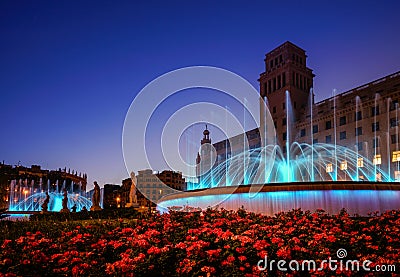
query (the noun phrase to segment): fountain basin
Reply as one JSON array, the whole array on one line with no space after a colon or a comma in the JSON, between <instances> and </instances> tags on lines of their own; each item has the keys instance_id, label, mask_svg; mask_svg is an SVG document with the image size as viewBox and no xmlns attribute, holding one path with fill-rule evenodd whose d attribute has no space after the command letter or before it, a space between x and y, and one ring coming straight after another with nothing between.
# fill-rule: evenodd
<instances>
[{"instance_id":1,"label":"fountain basin","mask_svg":"<svg viewBox=\"0 0 400 277\"><path fill-rule=\"evenodd\" d=\"M395 183L338 181L336 182L285 183L246 185L221 187L176 193L165 196L158 201L157 210L162 213L166 212L170 209L179 210L185 210L185 207L190 207L202 209L212 208L216 207L228 210L236 210L241 207L248 211L272 216L279 212L298 209L314 211L318 209L322 209L328 213L333 214L339 213L341 209L345 208L350 215L357 214L366 217L369 213L400 209L400 184Z\"/></svg>"}]
</instances>

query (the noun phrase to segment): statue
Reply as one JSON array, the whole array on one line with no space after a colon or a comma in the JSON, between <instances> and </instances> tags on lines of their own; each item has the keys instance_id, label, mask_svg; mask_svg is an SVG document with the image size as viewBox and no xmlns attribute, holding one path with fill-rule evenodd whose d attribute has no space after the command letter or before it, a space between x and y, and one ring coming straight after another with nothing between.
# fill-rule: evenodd
<instances>
[{"instance_id":1,"label":"statue","mask_svg":"<svg viewBox=\"0 0 400 277\"><path fill-rule=\"evenodd\" d=\"M47 213L48 211L48 206L50 199L49 193L47 191L46 193L46 197L42 205L41 204L42 209L42 213Z\"/></svg>"},{"instance_id":2,"label":"statue","mask_svg":"<svg viewBox=\"0 0 400 277\"><path fill-rule=\"evenodd\" d=\"M137 189L136 187L137 183L137 177L136 177L134 172L131 172L131 177L132 183L130 188L129 197L129 203L126 204L126 207L130 207L139 206L137 202L137 193L136 195Z\"/></svg>"},{"instance_id":3,"label":"statue","mask_svg":"<svg viewBox=\"0 0 400 277\"><path fill-rule=\"evenodd\" d=\"M70 213L68 212L70 212L68 208L68 201L67 190L65 189L63 189L63 195L62 204L62 208L60 212Z\"/></svg>"},{"instance_id":4,"label":"statue","mask_svg":"<svg viewBox=\"0 0 400 277\"><path fill-rule=\"evenodd\" d=\"M92 199L92 206L90 210L93 211L101 210L100 203L100 188L97 182L95 180L94 183L94 191Z\"/></svg>"}]
</instances>

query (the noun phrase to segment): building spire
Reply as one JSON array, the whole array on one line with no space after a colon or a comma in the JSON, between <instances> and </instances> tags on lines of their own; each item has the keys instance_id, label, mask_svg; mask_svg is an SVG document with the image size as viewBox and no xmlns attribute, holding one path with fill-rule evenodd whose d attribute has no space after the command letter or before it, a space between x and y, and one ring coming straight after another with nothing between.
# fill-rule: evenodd
<instances>
[{"instance_id":1,"label":"building spire","mask_svg":"<svg viewBox=\"0 0 400 277\"><path fill-rule=\"evenodd\" d=\"M205 126L206 126L205 130L203 132L203 139L201 140L201 144L210 143L211 143L211 141L210 136L209 138L210 133L207 127L207 123Z\"/></svg>"}]
</instances>

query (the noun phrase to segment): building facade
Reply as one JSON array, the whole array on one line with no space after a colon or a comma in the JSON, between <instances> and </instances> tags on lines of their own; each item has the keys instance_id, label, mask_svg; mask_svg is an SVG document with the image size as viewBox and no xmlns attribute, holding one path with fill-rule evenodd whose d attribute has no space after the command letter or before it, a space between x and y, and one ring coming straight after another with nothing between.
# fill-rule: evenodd
<instances>
[{"instance_id":1,"label":"building facade","mask_svg":"<svg viewBox=\"0 0 400 277\"><path fill-rule=\"evenodd\" d=\"M14 182L13 188L14 186L13 197L14 201L18 201L28 196L41 190L56 191L61 192L64 188L71 193L77 193L83 195L86 193L87 177L86 173L78 173L77 171L68 169L67 168L55 170L47 170L43 169L38 165L33 165L30 167L26 167L19 165L16 166L8 165L4 163L0 163L0 207L8 207L9 203L10 189L11 183Z\"/></svg>"},{"instance_id":2,"label":"building facade","mask_svg":"<svg viewBox=\"0 0 400 277\"><path fill-rule=\"evenodd\" d=\"M160 198L165 195L172 193L176 191L181 191L185 190L185 180L182 176L182 173L173 171L167 170L160 172L154 172L150 169L138 171L137 180L137 188L147 199L151 201L151 205L155 205Z\"/></svg>"},{"instance_id":3,"label":"building facade","mask_svg":"<svg viewBox=\"0 0 400 277\"><path fill-rule=\"evenodd\" d=\"M260 74L260 98L264 100L267 105L276 131L274 143L280 146L284 154L293 142L312 144L321 143L333 144L343 146L356 152L361 156L357 166L362 167L364 158L370 160L378 167L387 172L391 180L400 181L399 114L400 84L400 71L316 103L314 102L313 81L314 75L311 69L307 67L307 57L304 50L290 42L286 42L265 55L265 72ZM212 155L217 155L213 167L243 151L243 134L213 144L216 153L210 154L209 149L205 148L198 155L196 160L199 182L206 172L200 168L209 166L206 161L212 161ZM262 127L245 132L249 147L258 149L262 144L260 132L264 132ZM210 132L206 129L201 144L206 143L211 144ZM261 110L260 115L261 126L267 119L267 114ZM375 180L380 181L381 177L377 175ZM358 179L364 178L361 174Z\"/></svg>"}]
</instances>

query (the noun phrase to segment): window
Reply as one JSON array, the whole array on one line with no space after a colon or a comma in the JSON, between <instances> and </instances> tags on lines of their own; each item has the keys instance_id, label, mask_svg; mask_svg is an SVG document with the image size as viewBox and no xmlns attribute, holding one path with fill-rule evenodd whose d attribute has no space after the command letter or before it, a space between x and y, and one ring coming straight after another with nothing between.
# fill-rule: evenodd
<instances>
[{"instance_id":1,"label":"window","mask_svg":"<svg viewBox=\"0 0 400 277\"><path fill-rule=\"evenodd\" d=\"M398 108L398 100L393 100L390 105L390 111L392 111Z\"/></svg>"},{"instance_id":2,"label":"window","mask_svg":"<svg viewBox=\"0 0 400 277\"><path fill-rule=\"evenodd\" d=\"M277 122L275 120L274 123L275 128L277 128Z\"/></svg>"},{"instance_id":3,"label":"window","mask_svg":"<svg viewBox=\"0 0 400 277\"><path fill-rule=\"evenodd\" d=\"M377 123L372 123L372 132L379 131L379 122L375 122Z\"/></svg>"},{"instance_id":4,"label":"window","mask_svg":"<svg viewBox=\"0 0 400 277\"><path fill-rule=\"evenodd\" d=\"M280 55L279 58L280 63L282 63L283 59L282 60L282 55Z\"/></svg>"},{"instance_id":5,"label":"window","mask_svg":"<svg viewBox=\"0 0 400 277\"><path fill-rule=\"evenodd\" d=\"M318 139L316 138L314 139L313 140L313 144L314 144L318 143Z\"/></svg>"},{"instance_id":6,"label":"window","mask_svg":"<svg viewBox=\"0 0 400 277\"><path fill-rule=\"evenodd\" d=\"M276 106L274 106L273 109L273 113L276 113Z\"/></svg>"},{"instance_id":7,"label":"window","mask_svg":"<svg viewBox=\"0 0 400 277\"><path fill-rule=\"evenodd\" d=\"M372 146L375 150L375 148L379 147L379 142L380 142L379 138L375 138L377 139L373 139L372 144Z\"/></svg>"},{"instance_id":8,"label":"window","mask_svg":"<svg viewBox=\"0 0 400 277\"><path fill-rule=\"evenodd\" d=\"M325 138L326 143L331 143L332 139L331 135L326 136L326 140Z\"/></svg>"},{"instance_id":9,"label":"window","mask_svg":"<svg viewBox=\"0 0 400 277\"><path fill-rule=\"evenodd\" d=\"M378 154L374 156L373 160L373 164L376 165L380 165L381 163L381 156L382 155Z\"/></svg>"},{"instance_id":10,"label":"window","mask_svg":"<svg viewBox=\"0 0 400 277\"><path fill-rule=\"evenodd\" d=\"M301 129L300 132L300 136L303 137L306 135L306 130L305 129Z\"/></svg>"},{"instance_id":11,"label":"window","mask_svg":"<svg viewBox=\"0 0 400 277\"><path fill-rule=\"evenodd\" d=\"M274 67L273 66L273 60L271 60L270 63L270 68Z\"/></svg>"},{"instance_id":12,"label":"window","mask_svg":"<svg viewBox=\"0 0 400 277\"><path fill-rule=\"evenodd\" d=\"M286 126L287 123L286 118L283 118L282 121L282 126Z\"/></svg>"},{"instance_id":13,"label":"window","mask_svg":"<svg viewBox=\"0 0 400 277\"><path fill-rule=\"evenodd\" d=\"M357 127L355 130L355 136L359 136L362 135L362 127Z\"/></svg>"},{"instance_id":14,"label":"window","mask_svg":"<svg viewBox=\"0 0 400 277\"><path fill-rule=\"evenodd\" d=\"M395 119L397 118L390 118L390 127L395 127L399 125L398 122L399 121Z\"/></svg>"},{"instance_id":15,"label":"window","mask_svg":"<svg viewBox=\"0 0 400 277\"><path fill-rule=\"evenodd\" d=\"M359 111L355 113L355 121L363 120L362 119L362 115L361 111Z\"/></svg>"},{"instance_id":16,"label":"window","mask_svg":"<svg viewBox=\"0 0 400 277\"><path fill-rule=\"evenodd\" d=\"M341 131L339 135L340 139L341 140L347 139L346 138L346 131L342 131L342 133Z\"/></svg>"},{"instance_id":17,"label":"window","mask_svg":"<svg viewBox=\"0 0 400 277\"><path fill-rule=\"evenodd\" d=\"M286 109L286 105L284 101L282 104L282 109L285 110Z\"/></svg>"},{"instance_id":18,"label":"window","mask_svg":"<svg viewBox=\"0 0 400 277\"><path fill-rule=\"evenodd\" d=\"M332 163L328 163L326 166L326 172L329 173L333 172L333 167Z\"/></svg>"},{"instance_id":19,"label":"window","mask_svg":"<svg viewBox=\"0 0 400 277\"><path fill-rule=\"evenodd\" d=\"M395 177L395 181L399 182L400 180L400 171L395 171L394 173Z\"/></svg>"},{"instance_id":20,"label":"window","mask_svg":"<svg viewBox=\"0 0 400 277\"><path fill-rule=\"evenodd\" d=\"M287 134L288 133L284 132L282 137L283 137L284 142L287 138Z\"/></svg>"},{"instance_id":21,"label":"window","mask_svg":"<svg viewBox=\"0 0 400 277\"><path fill-rule=\"evenodd\" d=\"M359 142L356 144L357 148L358 151L362 151L363 149L363 143L361 142Z\"/></svg>"},{"instance_id":22,"label":"window","mask_svg":"<svg viewBox=\"0 0 400 277\"><path fill-rule=\"evenodd\" d=\"M273 91L277 90L276 89L276 78L273 78Z\"/></svg>"},{"instance_id":23,"label":"window","mask_svg":"<svg viewBox=\"0 0 400 277\"><path fill-rule=\"evenodd\" d=\"M318 125L313 125L313 134L317 133L318 131Z\"/></svg>"},{"instance_id":24,"label":"window","mask_svg":"<svg viewBox=\"0 0 400 277\"><path fill-rule=\"evenodd\" d=\"M399 162L400 160L400 151L394 151L392 154L392 162Z\"/></svg>"},{"instance_id":25,"label":"window","mask_svg":"<svg viewBox=\"0 0 400 277\"><path fill-rule=\"evenodd\" d=\"M371 107L371 116L379 115L379 106L373 106L375 107Z\"/></svg>"},{"instance_id":26,"label":"window","mask_svg":"<svg viewBox=\"0 0 400 277\"><path fill-rule=\"evenodd\" d=\"M396 134L392 134L394 135L391 135L391 143L393 144L398 143L398 136Z\"/></svg>"},{"instance_id":27,"label":"window","mask_svg":"<svg viewBox=\"0 0 400 277\"><path fill-rule=\"evenodd\" d=\"M346 116L341 116L343 117L340 117L339 121L339 125L341 126L346 124Z\"/></svg>"},{"instance_id":28,"label":"window","mask_svg":"<svg viewBox=\"0 0 400 277\"><path fill-rule=\"evenodd\" d=\"M277 80L277 88L280 89L281 87L281 77L282 76L278 75Z\"/></svg>"},{"instance_id":29,"label":"window","mask_svg":"<svg viewBox=\"0 0 400 277\"><path fill-rule=\"evenodd\" d=\"M347 170L347 161L342 161L340 164L340 169L343 170Z\"/></svg>"},{"instance_id":30,"label":"window","mask_svg":"<svg viewBox=\"0 0 400 277\"><path fill-rule=\"evenodd\" d=\"M268 80L268 93L271 93L272 89L271 80Z\"/></svg>"},{"instance_id":31,"label":"window","mask_svg":"<svg viewBox=\"0 0 400 277\"><path fill-rule=\"evenodd\" d=\"M282 75L282 86L285 86L286 84L286 75L284 72Z\"/></svg>"},{"instance_id":32,"label":"window","mask_svg":"<svg viewBox=\"0 0 400 277\"><path fill-rule=\"evenodd\" d=\"M332 128L331 120L327 121L326 122L326 130L328 130Z\"/></svg>"},{"instance_id":33,"label":"window","mask_svg":"<svg viewBox=\"0 0 400 277\"><path fill-rule=\"evenodd\" d=\"M363 158L358 158L357 161L357 166L359 167L363 167L364 166L363 162Z\"/></svg>"}]
</instances>

